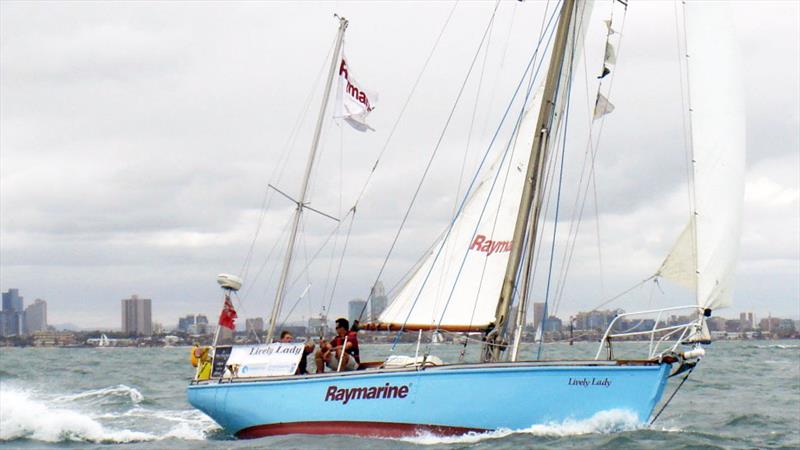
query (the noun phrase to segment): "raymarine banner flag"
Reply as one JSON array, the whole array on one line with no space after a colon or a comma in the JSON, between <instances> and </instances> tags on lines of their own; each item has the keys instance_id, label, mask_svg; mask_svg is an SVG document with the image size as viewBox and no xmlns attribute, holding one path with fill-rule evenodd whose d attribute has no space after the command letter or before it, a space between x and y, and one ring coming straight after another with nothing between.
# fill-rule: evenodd
<instances>
[{"instance_id":1,"label":"raymarine banner flag","mask_svg":"<svg viewBox=\"0 0 800 450\"><path fill-rule=\"evenodd\" d=\"M360 131L375 130L366 123L366 117L374 108L377 98L377 94L366 89L356 81L343 53L342 55L339 71L339 85L337 91L335 111L335 118L343 119L356 129Z\"/></svg>"}]
</instances>

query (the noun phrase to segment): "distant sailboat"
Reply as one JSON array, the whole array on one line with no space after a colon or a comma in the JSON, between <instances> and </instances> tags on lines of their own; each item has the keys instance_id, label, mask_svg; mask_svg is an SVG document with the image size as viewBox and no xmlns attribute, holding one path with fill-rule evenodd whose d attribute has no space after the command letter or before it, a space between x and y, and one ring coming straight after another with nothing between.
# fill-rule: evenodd
<instances>
[{"instance_id":1,"label":"distant sailboat","mask_svg":"<svg viewBox=\"0 0 800 450\"><path fill-rule=\"evenodd\" d=\"M738 72L716 7L686 2L690 97L693 162L691 219L656 275L696 290L696 304L618 315L608 328L593 360L519 360L519 338L523 330L530 266L542 215L545 166L564 118L565 92L575 55L579 55L591 3L578 0L561 1L545 84L533 93L516 126L517 140L509 152L498 158L473 190L449 228L396 293L385 311L362 329L450 333L483 333L481 362L448 364L428 355L367 365L362 370L293 376L298 359L296 344L272 344L216 349L214 367L236 366L238 374L225 376L221 370L207 380L194 380L188 388L188 400L240 439L288 433L339 434L397 437L427 431L439 434L456 434L502 428L521 429L547 422L589 418L601 411L623 409L647 422L661 399L669 376L692 369L704 354L705 322L713 310L729 304L738 246L743 186L745 143L741 93L733 80ZM640 359L613 359L611 340L637 335L650 336L647 356ZM614 332L618 320L638 314L657 318L648 331ZM324 114L347 21L342 18L315 140ZM291 241L269 330L272 337L293 246ZM665 325L660 319L676 311L690 312L692 320L678 325ZM596 114L607 114L614 107L598 96ZM312 150L302 189L305 194L316 148ZM293 241L302 209L301 197L294 224ZM246 359L257 352L259 360ZM499 185L495 174L503 174Z\"/></svg>"}]
</instances>

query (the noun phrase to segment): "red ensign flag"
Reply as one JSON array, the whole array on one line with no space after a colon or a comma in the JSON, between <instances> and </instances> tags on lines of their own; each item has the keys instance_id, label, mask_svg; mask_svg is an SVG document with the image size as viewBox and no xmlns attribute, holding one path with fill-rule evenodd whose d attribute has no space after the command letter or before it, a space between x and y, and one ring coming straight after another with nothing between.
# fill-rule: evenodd
<instances>
[{"instance_id":1,"label":"red ensign flag","mask_svg":"<svg viewBox=\"0 0 800 450\"><path fill-rule=\"evenodd\" d=\"M229 295L226 295L225 298L223 309L220 315L218 323L220 326L235 330L235 319L238 317L236 312L230 299Z\"/></svg>"}]
</instances>

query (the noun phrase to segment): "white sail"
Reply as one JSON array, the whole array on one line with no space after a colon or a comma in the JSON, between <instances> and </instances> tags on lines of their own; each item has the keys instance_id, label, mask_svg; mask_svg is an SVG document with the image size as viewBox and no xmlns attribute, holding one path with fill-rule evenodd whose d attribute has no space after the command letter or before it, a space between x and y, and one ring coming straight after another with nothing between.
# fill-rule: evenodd
<instances>
[{"instance_id":1,"label":"white sail","mask_svg":"<svg viewBox=\"0 0 800 450\"><path fill-rule=\"evenodd\" d=\"M707 3L687 2L685 6L687 23L686 27L692 135L695 213L688 226L694 234L683 232L659 273L685 286L688 278L696 278L697 302L702 307L714 309L727 306L731 304L732 280L737 263L741 228L745 167L745 122L744 95L741 72L730 13L725 2L711 2ZM687 264L686 255L694 255L694 264Z\"/></svg>"},{"instance_id":2,"label":"white sail","mask_svg":"<svg viewBox=\"0 0 800 450\"><path fill-rule=\"evenodd\" d=\"M519 127L518 138L499 168L499 175L492 191L492 184L502 159L502 154L488 170L471 195L449 232L433 248L430 253L380 316L378 322L384 325L403 326L407 329L439 327L452 330L483 329L494 320L497 301L510 250L516 215L531 148L540 99L537 95L529 109L525 112Z\"/></svg>"},{"instance_id":3,"label":"white sail","mask_svg":"<svg viewBox=\"0 0 800 450\"><path fill-rule=\"evenodd\" d=\"M456 331L485 330L488 325L496 322L496 311L512 245L514 230L534 139L542 92L538 92L523 115L511 153L503 160L496 186L492 190L492 182L501 158L487 171L485 177L474 190L449 232L438 242L380 316L376 327L381 328L427 329L436 328ZM572 24L566 54L570 56L563 61L560 70L560 84L565 87L571 74L567 67L581 57L583 41L593 2L587 0L578 6ZM561 95L555 109L555 124L561 123L566 96Z\"/></svg>"}]
</instances>

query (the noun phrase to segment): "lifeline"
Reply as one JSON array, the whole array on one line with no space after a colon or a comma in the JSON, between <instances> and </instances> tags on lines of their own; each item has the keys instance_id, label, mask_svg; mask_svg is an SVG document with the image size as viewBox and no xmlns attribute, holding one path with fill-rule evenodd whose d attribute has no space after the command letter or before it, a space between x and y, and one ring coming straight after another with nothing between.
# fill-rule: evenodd
<instances>
[{"instance_id":1,"label":"lifeline","mask_svg":"<svg viewBox=\"0 0 800 450\"><path fill-rule=\"evenodd\" d=\"M409 387L405 385L401 386L391 386L387 382L385 386L375 387L358 387L346 389L341 389L334 385L328 387L324 401L340 401L346 405L350 400L361 399L376 399L399 398L406 398L409 391Z\"/></svg>"}]
</instances>

